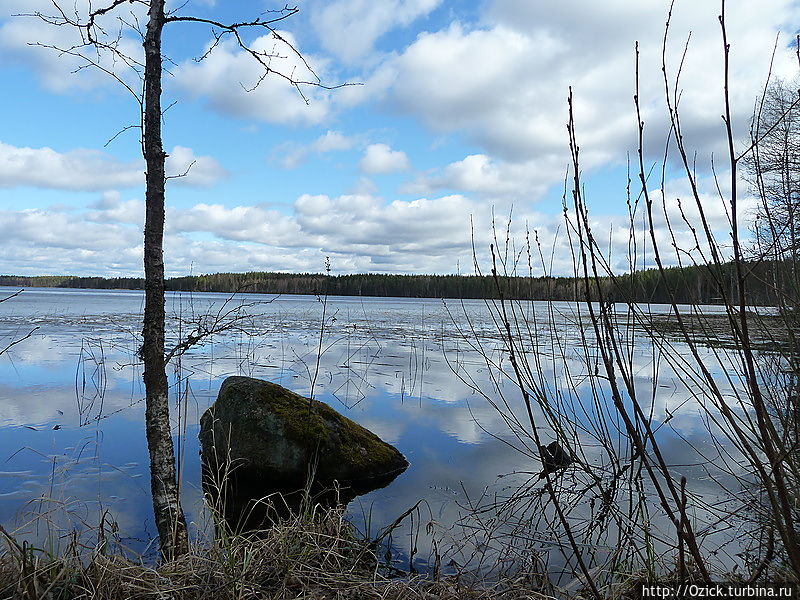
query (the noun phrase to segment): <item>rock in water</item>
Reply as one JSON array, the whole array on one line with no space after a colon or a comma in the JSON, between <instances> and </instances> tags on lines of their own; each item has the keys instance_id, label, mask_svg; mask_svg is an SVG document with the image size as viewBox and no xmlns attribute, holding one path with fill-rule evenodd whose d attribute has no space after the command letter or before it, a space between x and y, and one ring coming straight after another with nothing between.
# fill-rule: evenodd
<instances>
[{"instance_id":1,"label":"rock in water","mask_svg":"<svg viewBox=\"0 0 800 600\"><path fill-rule=\"evenodd\" d=\"M407 468L408 463L400 452L368 430L342 415L324 403L303 397L274 383L249 377L233 376L223 382L216 401L201 417L200 441L204 467L214 476L225 470L241 502L242 497L259 498L276 491L291 492L303 488L307 481L309 472L315 468L314 482L317 489L330 488L335 482L352 492L349 497L386 485Z\"/></svg>"}]
</instances>

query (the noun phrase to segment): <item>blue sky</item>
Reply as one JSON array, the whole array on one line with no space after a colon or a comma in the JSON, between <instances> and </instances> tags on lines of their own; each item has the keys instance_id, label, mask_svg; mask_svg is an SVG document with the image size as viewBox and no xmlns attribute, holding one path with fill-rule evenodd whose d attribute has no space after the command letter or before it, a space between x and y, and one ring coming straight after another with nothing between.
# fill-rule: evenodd
<instances>
[{"instance_id":1,"label":"blue sky","mask_svg":"<svg viewBox=\"0 0 800 600\"><path fill-rule=\"evenodd\" d=\"M231 43L221 43L204 61L196 62L214 38L206 25L171 23L163 33L167 55L164 106L175 103L165 115L164 142L173 175L192 165L187 177L169 182L165 256L169 275L247 270L322 271L328 255L334 272L452 273L472 271L472 239L485 269L493 219L500 229L513 206L512 232L520 244L527 229L536 233L557 274L570 274L573 260L560 205L567 165L566 95L573 86L584 179L596 237L606 240L615 270L627 269L626 160L635 151L634 42L641 45L641 93L648 165L660 162L667 134L660 55L668 2L507 0L475 2L432 0L304 0L298 14L280 24L281 35L293 42L325 84L357 83L340 89L303 88L309 104L280 77L270 76L251 92L261 67ZM76 32L18 13L53 12L50 0L0 0L0 235L0 273L140 276L143 170L137 130L116 133L138 121L136 102L110 76L88 69L74 72L80 61L37 44L69 47ZM691 39L679 86L685 138L697 157L704 207L723 238L728 219L707 166L714 154L725 195L722 60L718 2L677 0L667 47L667 66L674 76L689 32ZM780 0L758 3L741 0L728 3L728 27L732 50L732 98L737 140L745 143L754 102L767 79L773 45L779 35L772 76L795 78L798 64L789 45L800 24L799 3ZM223 21L246 21L280 5L259 0L171 3L181 13ZM124 4L103 20L107 32L123 31L123 43L132 57L141 54L141 39L124 25L144 16L143 3ZM274 68L302 79L310 76L288 49L256 30L244 39L258 48L275 49ZM670 162L663 195L656 180L651 187L669 214L677 212L687 184ZM137 87L137 74L101 58L122 79ZM677 228L677 241L691 248L688 228ZM85 11L85 0L67 0L64 5ZM664 223L655 223L659 239L669 240Z\"/></svg>"}]
</instances>

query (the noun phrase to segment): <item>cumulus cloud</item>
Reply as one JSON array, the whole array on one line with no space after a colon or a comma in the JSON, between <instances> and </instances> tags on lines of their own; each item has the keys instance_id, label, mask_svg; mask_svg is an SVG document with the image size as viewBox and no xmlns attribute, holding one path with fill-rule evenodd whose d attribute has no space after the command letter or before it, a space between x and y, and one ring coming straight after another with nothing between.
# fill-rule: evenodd
<instances>
[{"instance_id":1,"label":"cumulus cloud","mask_svg":"<svg viewBox=\"0 0 800 600\"><path fill-rule=\"evenodd\" d=\"M218 204L199 204L185 210L172 209L167 214L167 231L173 233L208 232L226 240L255 242L276 247L286 247L307 246L313 244L315 240L305 237L298 226L293 220L277 211L258 206L237 206L229 208Z\"/></svg>"},{"instance_id":2,"label":"cumulus cloud","mask_svg":"<svg viewBox=\"0 0 800 600\"><path fill-rule=\"evenodd\" d=\"M38 148L19 148L0 142L0 187L30 186L54 189L98 191L118 187L129 187L142 184L144 180L143 167L141 161L129 162L120 162L106 154L93 150L75 150L64 153L60 153L48 147Z\"/></svg>"},{"instance_id":3,"label":"cumulus cloud","mask_svg":"<svg viewBox=\"0 0 800 600\"><path fill-rule=\"evenodd\" d=\"M60 17L52 2L45 0L27 0L24 4L14 0L1 0L0 5L0 56L8 62L22 64L36 72L47 89L57 92L64 92L75 89L84 90L105 86L119 86L114 79L98 69L77 69L94 62L136 88L140 77L130 65L143 64L143 50L140 38L127 27L122 27L122 37L116 38L123 20L133 22L146 20L146 7L138 3L125 5L112 13L98 17L98 34L102 41L112 45L116 44L119 54L129 58L125 62L106 49L82 48L81 32L73 26L57 26L33 15L37 13L50 17L49 21L58 21ZM66 14L84 20L89 8L89 0L78 0L69 2ZM69 54L57 50L72 49Z\"/></svg>"},{"instance_id":4,"label":"cumulus cloud","mask_svg":"<svg viewBox=\"0 0 800 600\"><path fill-rule=\"evenodd\" d=\"M18 211L5 210L0 212L0 235L5 241L4 245L11 253L16 245L26 246L31 249L72 250L87 257L91 255L96 259L99 252L114 251L140 243L139 232L135 229L116 224L93 224L78 216L38 209L25 209ZM96 264L105 264L104 260Z\"/></svg>"},{"instance_id":5,"label":"cumulus cloud","mask_svg":"<svg viewBox=\"0 0 800 600\"><path fill-rule=\"evenodd\" d=\"M370 144L366 149L365 153L360 162L359 166L362 172L369 175L394 173L404 171L410 169L410 164L408 158L404 152L393 150L387 145L382 143Z\"/></svg>"},{"instance_id":6,"label":"cumulus cloud","mask_svg":"<svg viewBox=\"0 0 800 600\"><path fill-rule=\"evenodd\" d=\"M527 200L536 199L544 193L552 181L553 171L558 172L562 166L556 160L535 160L516 163L496 160L485 154L472 154L459 161L451 163L442 169L423 174L402 186L402 192L414 194L428 194L436 190L447 189L471 193L495 199L512 199Z\"/></svg>"},{"instance_id":7,"label":"cumulus cloud","mask_svg":"<svg viewBox=\"0 0 800 600\"><path fill-rule=\"evenodd\" d=\"M458 231L467 231L470 209L474 208L474 204L462 196L449 196L433 200L424 198L408 202L395 201L385 205L376 197L359 195L345 195L334 198L323 195L302 195L295 203L296 218L304 231L319 235L325 235L332 244L385 246L387 253L394 244L399 248L408 247L442 248L452 245Z\"/></svg>"},{"instance_id":8,"label":"cumulus cloud","mask_svg":"<svg viewBox=\"0 0 800 600\"><path fill-rule=\"evenodd\" d=\"M38 148L16 147L0 141L0 187L10 188L24 186L64 190L98 191L143 185L145 166L142 160L127 162L121 161L101 151L81 149L64 152L58 152L48 147ZM215 159L205 156L197 157L190 148L175 146L167 159L167 173L172 176L185 175L174 180L179 184L205 186L212 185L226 173Z\"/></svg>"},{"instance_id":9,"label":"cumulus cloud","mask_svg":"<svg viewBox=\"0 0 800 600\"><path fill-rule=\"evenodd\" d=\"M305 52L302 60L286 43L271 35L265 35L254 39L250 46L253 51L269 57L270 69L274 71L267 75L263 65L229 38L216 45L212 52L201 61L185 60L174 71L175 86L187 96L205 99L211 108L228 115L271 123L294 124L316 124L327 118L330 112L330 92L314 86L300 85L303 95L280 73L297 81L316 82L315 73L323 79L327 73L326 60ZM279 32L280 37L297 49L298 44L290 32Z\"/></svg>"},{"instance_id":10,"label":"cumulus cloud","mask_svg":"<svg viewBox=\"0 0 800 600\"><path fill-rule=\"evenodd\" d=\"M313 8L311 20L324 48L336 55L338 59L347 62L353 62L364 58L372 52L376 40L392 29L408 25L417 19L430 13L440 4L442 0L385 0L381 2L375 2L368 0L335 0L324 4L319 3Z\"/></svg>"},{"instance_id":11,"label":"cumulus cloud","mask_svg":"<svg viewBox=\"0 0 800 600\"><path fill-rule=\"evenodd\" d=\"M470 26L456 22L441 30L421 33L412 44L382 65L372 80L381 83L390 106L422 119L433 132L463 132L492 157L515 162L556 158L566 164L567 92L573 87L575 115L584 166L591 167L622 160L636 142L636 119L633 108L634 78L634 42L640 40L640 93L647 130L646 149L656 158L662 151L668 125L665 119L660 49L667 7L660 1L639 2L634 6L620 0L601 4L583 1L554 8L521 0L489 2L482 25ZM679 87L682 92L682 123L687 143L704 155L725 148L719 116L725 111L722 90L723 59L716 3L676 4L667 52L668 72L675 76L689 30L692 36ZM788 0L780 0L767 12L750 3L729 9L728 32L732 45L732 95L735 123L745 133L754 98L765 79L776 31L798 21L798 6ZM780 47L773 72L784 77L795 72L792 53ZM592 39L590 56L585 43Z\"/></svg>"},{"instance_id":12,"label":"cumulus cloud","mask_svg":"<svg viewBox=\"0 0 800 600\"><path fill-rule=\"evenodd\" d=\"M213 185L227 174L225 170L214 158L206 156L196 156L191 148L177 145L169 153L165 164L167 176L182 184L206 187Z\"/></svg>"},{"instance_id":13,"label":"cumulus cloud","mask_svg":"<svg viewBox=\"0 0 800 600\"><path fill-rule=\"evenodd\" d=\"M118 191L114 190L103 193L102 198L98 201L90 205L90 209L85 216L88 221L99 223L114 223L132 225L141 225L144 223L145 207L144 201L140 199L132 199L123 201L121 195Z\"/></svg>"},{"instance_id":14,"label":"cumulus cloud","mask_svg":"<svg viewBox=\"0 0 800 600\"><path fill-rule=\"evenodd\" d=\"M337 197L301 195L288 215L264 206L229 206L200 204L184 209L168 209L164 252L171 274L185 273L198 267L205 271L277 270L282 271L321 271L325 256L331 256L336 272L369 271L411 272L452 272L460 259L465 266L470 249L469 214L480 208L460 195L387 204L369 195L348 195ZM0 271L25 274L69 272L78 274L133 275L141 272L141 222L143 206L139 199L124 199L119 193L106 193L86 211L59 212L44 210L3 211L0 215Z\"/></svg>"},{"instance_id":15,"label":"cumulus cloud","mask_svg":"<svg viewBox=\"0 0 800 600\"><path fill-rule=\"evenodd\" d=\"M460 21L419 33L411 43L391 53L374 53L374 45L385 33L426 16L440 3L435 0L391 0L385 3L339 0L314 5L311 17L325 48L362 69L366 84L329 92L308 87L310 106L280 77L267 76L252 92L245 91L260 81L263 69L230 40L223 41L203 62L179 61L173 83L183 94L201 99L217 112L261 122L304 125L325 123L339 109L377 98L382 108L416 117L431 131L471 143L455 160L417 174L402 190L417 197L410 201L383 201L368 176L410 170L409 156L388 146L331 129L310 143L285 148L284 166L296 166L311 154L365 149L359 165L364 176L344 195L302 195L288 211L269 206L234 206L212 201L168 213L167 257L177 270L200 264L204 270L320 270L324 255L331 255L338 271L447 272L470 270L473 238L482 260L491 240L491 223L505 224L491 213L505 214L513 201L516 207L512 236L524 241L527 229L537 233L546 255L553 251L554 273L570 273L572 253L560 216L539 214L528 203L562 180L568 159L565 128L567 90L572 85L582 164L586 170L623 162L636 143L636 119L633 109L635 39L641 43L640 95L646 128L645 149L648 160L662 157L669 126L665 120L660 46L666 10L664 2L581 1L554 7L522 0L499 0L482 3L478 23ZM74 270L64 265L80 265L88 272L140 269L141 200L110 193L84 211L9 211L2 232L7 237L0 250L0 268L10 272L23 263L26 269ZM693 33L680 84L683 135L703 172L703 157L723 148L722 54L716 3L677 3L667 53L668 71L675 75L689 29ZM0 187L32 186L55 189L101 191L141 186L143 165L87 149L62 152L49 148L20 148L0 143ZM766 73L776 29L792 31L800 16L800 6L789 0L776 0L768 11L752 2L730 7L727 30L732 43L732 100L735 126L746 135L748 115ZM67 41L42 37L23 19L0 24L0 55L30 62L54 89L74 64L36 58L24 40ZM657 239L668 248L673 242L690 252L696 244L682 217L696 219L684 183L671 182L665 193L665 209L653 213ZM180 175L194 162L187 175L174 182L209 186L226 174L218 162L179 145L170 151L169 175ZM607 240L611 264L624 271L629 232L626 216L607 214L591 217L597 239ZM311 77L297 58L268 35L254 41L257 50L285 54L274 67ZM724 241L728 218L712 184L700 195L708 217ZM779 76L793 74L796 66L790 52L780 45L773 70ZM311 54L308 63L325 79L336 68L322 57ZM16 3L0 0L5 16ZM85 249L70 244L74 238L84 240ZM48 3L32 0L31 11Z\"/></svg>"},{"instance_id":16,"label":"cumulus cloud","mask_svg":"<svg viewBox=\"0 0 800 600\"><path fill-rule=\"evenodd\" d=\"M165 251L170 273L261 270L320 272L328 255L336 272L471 273L474 257L485 271L491 263L489 244L505 241L507 230L512 246L499 249L509 258L508 270L528 274L527 242L531 244L533 274L572 274L575 239L565 233L576 229L564 223L562 216L536 212L528 205L516 206L511 221L508 202L498 204L459 194L453 194L387 202L368 192L338 195L300 195L288 211L265 205L228 206L204 203L184 208L168 208ZM125 275L141 273L141 228L143 205L140 199L128 199L115 192L108 192L86 210L7 210L0 213L0 271L23 273L63 273ZM697 229L700 214L685 180L668 181L663 195L660 189L649 190L655 206L652 225L666 265L708 254L707 243L698 240L686 220ZM628 252L632 229L627 217L611 214L593 214L589 224L608 262L617 273L629 269ZM716 192L713 181L701 181L700 201L706 219L717 236L723 255L729 254L729 208ZM652 248L643 228L649 225L641 202L634 223L639 242L636 267L652 266ZM746 232L748 198L741 198L740 228Z\"/></svg>"},{"instance_id":17,"label":"cumulus cloud","mask_svg":"<svg viewBox=\"0 0 800 600\"><path fill-rule=\"evenodd\" d=\"M469 30L457 22L443 31L422 34L401 54L384 65L383 69L392 73L389 96L394 106L403 111L417 115L434 131L465 130L493 153L509 158L525 158L533 152L546 152L563 148L564 98L566 87L562 82L537 77L534 73L557 72L565 46L541 30L526 35L503 27ZM555 119L551 109L556 107L560 108Z\"/></svg>"}]
</instances>

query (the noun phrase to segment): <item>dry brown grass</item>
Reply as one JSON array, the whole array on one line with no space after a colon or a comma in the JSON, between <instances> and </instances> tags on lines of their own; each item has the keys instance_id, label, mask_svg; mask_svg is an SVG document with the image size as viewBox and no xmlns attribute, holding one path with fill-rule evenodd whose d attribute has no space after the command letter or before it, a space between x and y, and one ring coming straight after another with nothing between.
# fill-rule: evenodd
<instances>
[{"instance_id":1,"label":"dry brown grass","mask_svg":"<svg viewBox=\"0 0 800 600\"><path fill-rule=\"evenodd\" d=\"M257 533L233 534L220 529L212 541L194 544L189 554L160 565L151 565L140 559L125 557L122 552L107 552L105 541L87 549L76 541L56 556L17 541L4 530L5 546L0 554L0 597L30 600L116 600L120 599L177 600L212 599L216 600L283 599L330 600L358 599L415 600L442 599L506 600L541 599L547 597L529 588L524 578L492 585L480 584L468 585L457 579L390 578L384 574L368 542L356 537L341 508L316 508L280 522Z\"/></svg>"}]
</instances>

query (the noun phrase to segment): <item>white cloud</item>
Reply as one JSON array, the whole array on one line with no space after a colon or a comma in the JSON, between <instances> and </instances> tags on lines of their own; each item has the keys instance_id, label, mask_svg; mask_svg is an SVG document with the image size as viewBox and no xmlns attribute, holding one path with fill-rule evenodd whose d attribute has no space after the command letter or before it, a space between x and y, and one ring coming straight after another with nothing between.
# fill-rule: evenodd
<instances>
[{"instance_id":1,"label":"white cloud","mask_svg":"<svg viewBox=\"0 0 800 600\"><path fill-rule=\"evenodd\" d=\"M336 55L338 59L347 62L362 60L370 54L377 39L394 28L408 25L417 19L430 13L440 4L442 0L385 0L378 2L367 0L333 0L324 4L318 3L312 12L311 21L324 48Z\"/></svg>"},{"instance_id":2,"label":"white cloud","mask_svg":"<svg viewBox=\"0 0 800 600\"><path fill-rule=\"evenodd\" d=\"M464 133L491 157L517 162L555 158L566 165L567 92L573 86L576 124L585 168L622 160L636 142L636 120L632 99L634 91L634 42L639 39L641 56L640 85L647 150L658 158L669 127L665 119L661 65L661 44L667 6L658 1L639 2L634 6L620 0L601 3L582 1L555 7L518 0L490 2L483 25L475 27L456 22L442 30L422 33L404 51L386 61L370 79L381 84L391 106L422 119L432 131ZM682 123L687 144L704 154L725 149L719 117L725 111L722 93L722 48L716 3L676 3L667 55L669 73L674 77L689 30L692 36L681 79ZM798 19L798 4L781 0L766 11L751 2L729 7L728 32L732 47L732 98L735 123L745 135L754 99L766 76L776 31L783 28L792 34ZM789 50L780 47L773 72L784 77L795 73L796 61ZM558 169L553 181L557 181L564 169ZM586 40L592 40L589 55Z\"/></svg>"},{"instance_id":3,"label":"white cloud","mask_svg":"<svg viewBox=\"0 0 800 600\"><path fill-rule=\"evenodd\" d=\"M433 33L424 33L399 56L384 67L394 73L390 94L393 102L401 109L418 115L435 131L464 130L473 134L491 151L508 150L507 155L522 156L514 147L534 146L545 152L563 146L563 117L554 122L541 112L545 98L549 106L556 103L552 81L538 81L535 72L556 70L564 49L562 44L540 31L529 36L504 28L468 31L457 23L445 30ZM562 90L558 92L559 101L566 93ZM536 136L530 135L537 124Z\"/></svg>"},{"instance_id":4,"label":"white cloud","mask_svg":"<svg viewBox=\"0 0 800 600\"><path fill-rule=\"evenodd\" d=\"M344 271L446 272L470 270L472 246L469 215L474 216L476 249L483 254L491 240L492 204L501 215L512 201L517 206L513 235L524 240L526 224L538 232L546 254L553 248L556 273L571 271L570 249L560 217L536 213L527 202L562 180L567 162L566 93L572 85L582 164L586 170L622 162L635 143L633 40L641 41L641 95L648 158L660 159L667 133L660 68L660 46L667 7L660 1L596 3L585 0L553 7L523 0L488 1L478 24L456 21L440 30L419 33L412 43L389 54L373 51L383 34L429 14L440 3L434 0L393 0L383 3L337 0L311 14L315 27L330 22L319 33L326 48L363 69L365 85L332 91L308 88L310 107L284 79L270 75L252 93L242 89L257 84L263 71L258 63L227 39L204 62L179 62L173 81L179 92L205 100L213 109L237 117L271 123L308 125L326 122L340 108L378 98L386 100L382 107L406 113L457 143L468 141L458 160L425 171L403 188L417 200L385 202L375 197L375 184L366 177L354 183L350 195L301 196L289 212L265 206L231 206L215 201L168 212L167 254L173 269L238 270L248 269L319 270L326 253L334 257L335 268ZM70 271L75 264L86 272L140 270L141 200L111 192L87 210L6 211L0 246L0 270ZM698 150L701 172L705 155L723 148L720 38L716 3L677 3L667 61L674 75L688 30L693 32L681 82L683 134L691 151ZM31 186L56 189L101 191L141 186L144 167L140 160L127 162L93 150L58 151L52 148L22 148L0 143L0 187ZM767 68L776 29L795 30L800 6L788 0L776 0L767 11L753 2L730 5L728 28L732 46L732 98L735 124L746 137L748 115ZM33 66L51 89L96 85L95 80L64 77L76 64L26 46L31 39L66 44L65 31L40 32L41 22L22 19L0 23L0 55ZM294 167L310 154L365 149L359 166L367 176L410 170L409 156L384 144L367 145L366 138L330 130L306 145L284 146L283 164ZM190 148L177 146L170 151L169 175L178 175L196 160L188 175L174 183L211 185L226 173L213 158L196 156ZM615 262L622 269L629 239L626 218L614 214L592 216L597 238L607 241ZM689 251L694 243L690 231L681 224L680 207L691 219L698 215L687 205L685 185L670 184L665 206L678 244ZM711 192L700 195L713 226L723 232L726 222L724 206ZM797 70L793 57L780 46L774 71L783 77ZM305 57L326 81L337 65L315 55ZM661 211L655 211L656 237L668 247L673 243ZM274 64L287 72L304 66L289 52ZM266 35L254 41L258 50L271 52L276 41ZM6 16L20 3L0 0L0 15ZM44 0L32 0L30 11L48 5Z\"/></svg>"},{"instance_id":5,"label":"white cloud","mask_svg":"<svg viewBox=\"0 0 800 600\"><path fill-rule=\"evenodd\" d=\"M174 70L175 84L185 95L205 99L214 110L236 117L283 124L316 124L327 118L330 111L330 92L315 86L299 85L308 103L295 86L280 75L313 83L317 81L306 65L310 66L327 84L325 60L307 53L303 54L305 62L286 44L270 35L264 35L255 39L250 45L253 51L269 57L269 65L272 73L267 74L261 63L243 50L230 37L217 45L211 53L199 62L185 60ZM289 32L279 33L293 48L298 48L297 42Z\"/></svg>"},{"instance_id":6,"label":"white cloud","mask_svg":"<svg viewBox=\"0 0 800 600\"><path fill-rule=\"evenodd\" d=\"M562 166L555 161L534 160L516 163L496 160L485 154L474 154L447 165L443 170L426 173L403 185L402 192L416 194L428 194L436 190L447 189L473 193L495 199L515 199L527 201L536 200L545 192L552 181L553 171L558 171Z\"/></svg>"},{"instance_id":7,"label":"white cloud","mask_svg":"<svg viewBox=\"0 0 800 600\"><path fill-rule=\"evenodd\" d=\"M115 223L142 226L144 222L145 210L144 200L136 199L132 199L123 201L119 192L117 190L105 192L100 200L90 206L91 210L86 214L86 220L99 223Z\"/></svg>"},{"instance_id":8,"label":"white cloud","mask_svg":"<svg viewBox=\"0 0 800 600\"><path fill-rule=\"evenodd\" d=\"M531 242L533 273L572 274L574 250L561 216L538 213L524 204L515 207L512 222L508 225L508 202L493 203L457 194L388 203L366 192L333 197L326 195L301 195L288 212L264 205L231 207L202 203L186 208L169 208L166 221L165 252L169 273L262 270L320 272L325 256L331 256L335 272L464 273L472 272L473 248L484 271L491 264L488 247L499 239L502 253L507 227L512 246L508 250L510 272L529 273L525 244ZM140 199L125 199L117 192L106 193L87 210L0 210L0 272L28 274L67 273L113 275L133 275L141 272L141 226L144 207ZM655 204L653 226L667 266L699 255L693 232L683 221L684 215L696 228L700 210L692 203L685 180L668 181L664 206L659 189L650 191ZM616 271L626 270L630 236L628 219L622 216L597 214L589 216L593 234ZM701 202L707 220L726 252L728 222L725 203L716 195L712 181L701 181ZM640 202L636 221L640 237L637 266L652 266L650 243L640 228L646 223ZM739 223L745 229L747 215L744 207ZM740 204L745 207L752 201L742 197ZM548 266L541 265L541 255L547 257ZM702 240L698 250L708 252Z\"/></svg>"},{"instance_id":9,"label":"white cloud","mask_svg":"<svg viewBox=\"0 0 800 600\"><path fill-rule=\"evenodd\" d=\"M459 196L452 196L386 204L371 195L352 195L336 197L303 195L296 201L293 212L286 215L268 207L198 204L187 209L169 208L166 221L165 254L169 273L201 272L254 270L321 271L325 255L331 256L337 272L370 271L411 272L451 272L459 261L466 267L471 250L469 213L481 213L481 222L487 222L489 209ZM127 200L111 191L85 211L62 212L43 210L0 211L0 272L27 274L65 273L117 275L134 275L141 272L141 223L143 206L140 200Z\"/></svg>"},{"instance_id":10,"label":"white cloud","mask_svg":"<svg viewBox=\"0 0 800 600\"><path fill-rule=\"evenodd\" d=\"M143 185L145 168L143 160L124 162L100 151L83 149L62 152L58 152L49 147L37 148L16 147L0 141L0 188L10 188L24 186L64 190L99 191ZM205 186L212 185L226 173L215 159L205 156L197 157L190 148L175 145L167 160L167 174L180 175L188 171L187 175L174 180L177 184Z\"/></svg>"},{"instance_id":11,"label":"white cloud","mask_svg":"<svg viewBox=\"0 0 800 600\"><path fill-rule=\"evenodd\" d=\"M65 249L93 258L95 266L106 264L108 256L101 256L110 251L133 246L140 242L138 229L115 224L102 224L91 223L79 216L38 209L25 209L20 211L0 210L0 236L4 241L4 248L11 254L16 246L27 247L34 252L38 251L55 250L56 254ZM45 268L50 269L52 264L41 264Z\"/></svg>"},{"instance_id":12,"label":"white cloud","mask_svg":"<svg viewBox=\"0 0 800 600\"><path fill-rule=\"evenodd\" d=\"M229 208L218 204L198 204L186 210L173 209L168 211L166 223L167 231L171 233L210 232L222 239L237 241L255 242L271 246L282 247L308 246L316 240L306 237L296 223L286 216L277 211L257 206L237 206Z\"/></svg>"},{"instance_id":13,"label":"white cloud","mask_svg":"<svg viewBox=\"0 0 800 600\"><path fill-rule=\"evenodd\" d=\"M225 170L214 158L206 156L196 156L191 148L176 146L169 152L166 162L166 172L168 177L175 178L174 181L183 184L207 187L213 185L227 174Z\"/></svg>"},{"instance_id":14,"label":"white cloud","mask_svg":"<svg viewBox=\"0 0 800 600\"><path fill-rule=\"evenodd\" d=\"M143 64L143 51L141 40L127 27L122 27L123 37L117 38L123 18L126 22L145 22L147 9L141 4L127 4L98 19L99 28L96 33L102 41L111 45L116 44L119 54L115 55L107 50L82 47L81 31L70 25L58 26L36 16L36 12L57 21L60 17L52 2L45 0L28 0L24 3L12 0L3 0L0 4L0 57L9 62L23 64L35 70L46 88L57 93L75 89L84 90L107 86L122 89L114 79L96 68L80 68L90 64L86 59L99 63L103 68L115 74L134 88L138 88L139 76L129 65ZM61 4L68 6L65 12L71 18L85 22L89 5L88 0L77 0ZM71 49L69 54L56 49ZM121 60L122 55L128 59Z\"/></svg>"},{"instance_id":15,"label":"white cloud","mask_svg":"<svg viewBox=\"0 0 800 600\"><path fill-rule=\"evenodd\" d=\"M361 171L369 175L380 174L386 174L404 171L410 168L409 160L404 152L392 150L387 144L378 143L369 145L366 149L365 153L359 164Z\"/></svg>"},{"instance_id":16,"label":"white cloud","mask_svg":"<svg viewBox=\"0 0 800 600\"><path fill-rule=\"evenodd\" d=\"M19 148L0 142L0 187L32 186L53 189L98 191L119 187L129 187L142 184L144 180L143 167L140 161L132 162L121 162L101 152L93 150L75 150L64 153L60 153L48 147L38 148Z\"/></svg>"}]
</instances>

